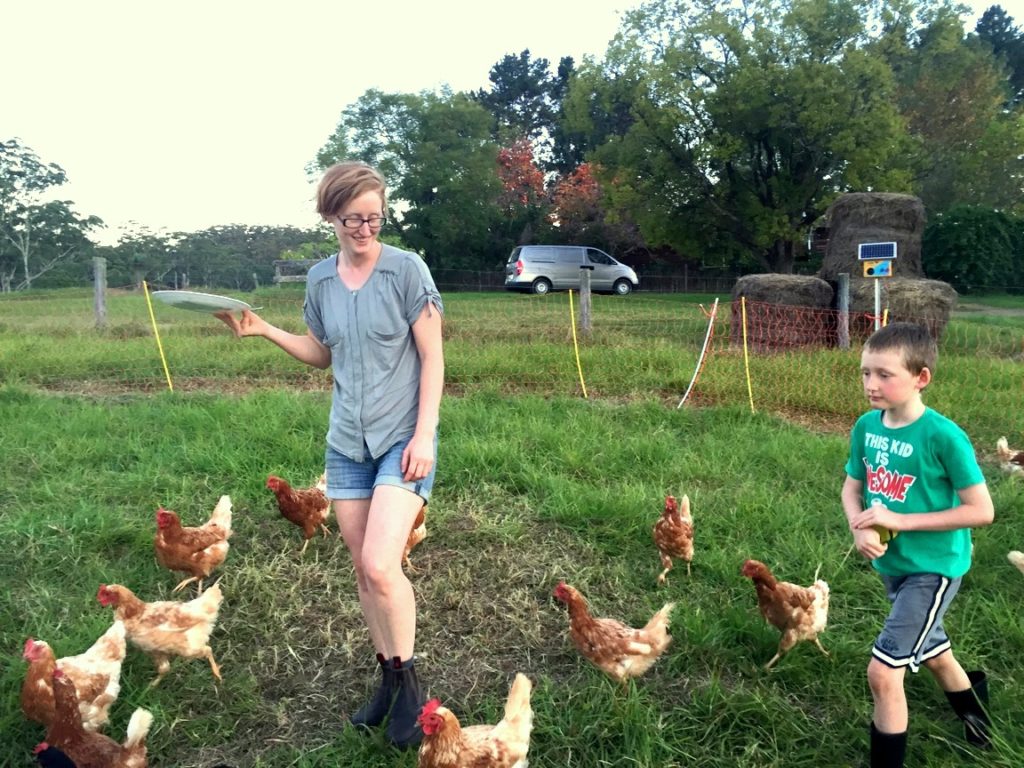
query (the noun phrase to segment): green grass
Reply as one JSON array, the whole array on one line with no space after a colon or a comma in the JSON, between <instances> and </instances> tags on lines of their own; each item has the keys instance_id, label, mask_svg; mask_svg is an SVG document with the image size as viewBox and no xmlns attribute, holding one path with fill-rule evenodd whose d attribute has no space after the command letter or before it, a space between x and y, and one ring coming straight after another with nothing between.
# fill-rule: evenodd
<instances>
[{"instance_id":1,"label":"green grass","mask_svg":"<svg viewBox=\"0 0 1024 768\"><path fill-rule=\"evenodd\" d=\"M878 578L851 547L838 499L846 453L845 419L862 410L854 352L799 352L754 357L756 399L773 405L749 412L740 351L723 349L704 366L696 400L716 407L674 408L692 374L707 321L691 301L641 295L610 301L581 351L591 400L579 398L567 326L554 326L568 309L567 296L446 295L450 396L443 401L439 470L425 541L414 553L422 678L467 724L497 721L513 674L521 670L535 681L531 766L867 766L866 729L872 707L863 670L887 606ZM221 492L234 498L235 533L223 577L225 604L211 642L225 678L217 685L204 661L175 660L161 686L148 690L154 667L146 656L130 649L109 733L119 737L136 705L154 711L150 766L414 766L416 758L344 726L344 719L367 695L375 664L354 593L351 565L341 542L316 538L300 559L301 535L280 519L264 483L267 473L308 480L319 472L329 395L321 373L309 374L266 344L235 342L204 316L158 309L166 349L184 369L176 393L164 392L139 296L115 297L106 334L90 330L90 297L62 295L0 304L0 564L5 591L0 598L0 766L26 766L43 730L20 715L21 648L27 635L48 640L60 656L80 652L109 625L110 613L94 600L98 583L123 582L146 599L165 599L178 578L156 566L151 542L157 505L177 510L189 525L205 520ZM978 443L997 509L996 525L976 532L975 563L946 621L959 658L970 668L983 667L991 676L997 748L983 758L967 750L958 724L927 672L907 679L912 721L908 766L1019 766L1024 756L1024 629L1021 620L1024 579L1006 560L1006 550L1024 548L1024 483L1001 474L978 435L1005 433L1019 441L1020 363L1000 355L944 354L939 372L960 386L934 387L929 401L966 425ZM561 578L580 588L597 613L639 624L667 600L674 600L673 645L649 673L623 690L578 656L567 637L567 616L550 592ZM782 579L808 583L818 567L833 589L826 658L809 644L798 646L769 673L759 667L774 654L779 635L758 616L753 588L738 572L747 557L765 560ZM649 533L667 493L683 493L692 499L697 535L692 577L677 566L664 589L654 586L660 567ZM249 299L297 330L299 293Z\"/></svg>"}]
</instances>

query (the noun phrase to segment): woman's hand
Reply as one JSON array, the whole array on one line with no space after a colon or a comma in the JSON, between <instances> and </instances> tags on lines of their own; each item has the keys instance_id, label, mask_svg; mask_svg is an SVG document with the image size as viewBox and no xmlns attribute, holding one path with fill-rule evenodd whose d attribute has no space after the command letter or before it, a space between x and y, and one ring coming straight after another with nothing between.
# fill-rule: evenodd
<instances>
[{"instance_id":1,"label":"woman's hand","mask_svg":"<svg viewBox=\"0 0 1024 768\"><path fill-rule=\"evenodd\" d=\"M238 338L249 336L264 336L270 325L249 309L243 309L240 318L236 318L231 311L226 310L214 313L214 316L226 324Z\"/></svg>"},{"instance_id":2,"label":"woman's hand","mask_svg":"<svg viewBox=\"0 0 1024 768\"><path fill-rule=\"evenodd\" d=\"M413 482L427 477L433 468L435 460L433 436L421 437L417 432L411 439L403 451L401 463L401 468L403 472L403 479L407 482Z\"/></svg>"}]
</instances>

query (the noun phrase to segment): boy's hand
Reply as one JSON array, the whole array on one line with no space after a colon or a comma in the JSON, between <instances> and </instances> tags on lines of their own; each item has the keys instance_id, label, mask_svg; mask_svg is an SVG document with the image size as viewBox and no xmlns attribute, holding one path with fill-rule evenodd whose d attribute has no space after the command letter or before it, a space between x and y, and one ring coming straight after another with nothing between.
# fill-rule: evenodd
<instances>
[{"instance_id":1,"label":"boy's hand","mask_svg":"<svg viewBox=\"0 0 1024 768\"><path fill-rule=\"evenodd\" d=\"M867 559L872 560L879 558L886 553L889 545L881 543L879 532L871 527L863 529L856 529L853 531L854 537L854 544L858 551Z\"/></svg>"},{"instance_id":2,"label":"boy's hand","mask_svg":"<svg viewBox=\"0 0 1024 768\"><path fill-rule=\"evenodd\" d=\"M891 531L901 531L902 516L887 509L883 504L876 502L853 518L850 524L851 529L855 531L859 529L869 529L876 525Z\"/></svg>"}]
</instances>

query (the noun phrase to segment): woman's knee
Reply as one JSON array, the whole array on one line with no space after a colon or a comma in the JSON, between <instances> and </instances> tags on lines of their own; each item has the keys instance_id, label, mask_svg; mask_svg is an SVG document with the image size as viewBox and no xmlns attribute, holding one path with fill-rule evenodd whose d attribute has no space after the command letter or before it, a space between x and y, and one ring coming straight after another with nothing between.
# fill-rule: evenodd
<instances>
[{"instance_id":1,"label":"woman's knee","mask_svg":"<svg viewBox=\"0 0 1024 768\"><path fill-rule=\"evenodd\" d=\"M404 577L400 562L390 563L381 558L364 555L361 560L362 584L373 591L380 593L389 592L396 582Z\"/></svg>"}]
</instances>

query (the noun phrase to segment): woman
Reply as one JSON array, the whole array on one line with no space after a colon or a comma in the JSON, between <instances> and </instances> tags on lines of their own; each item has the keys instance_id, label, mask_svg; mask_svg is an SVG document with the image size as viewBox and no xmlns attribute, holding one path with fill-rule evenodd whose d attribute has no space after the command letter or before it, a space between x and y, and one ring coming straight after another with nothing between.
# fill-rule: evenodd
<instances>
[{"instance_id":1,"label":"woman","mask_svg":"<svg viewBox=\"0 0 1024 768\"><path fill-rule=\"evenodd\" d=\"M379 242L378 235L386 220L385 182L379 172L364 163L346 162L327 169L317 191L317 212L334 227L340 252L316 264L308 273L304 310L307 334L295 335L273 326L246 309L240 319L227 312L216 314L239 336L263 336L300 361L318 368L332 367L334 382L326 452L327 492L354 564L361 607L376 651L381 673L380 685L370 701L350 718L353 724L370 728L381 724L390 711L387 738L400 749L417 745L423 736L415 720L424 701L415 669L414 647L416 620L414 593L401 567L403 549L417 513L428 500L434 480L440 400L443 386L442 301L427 267L419 256Z\"/></svg>"}]
</instances>

